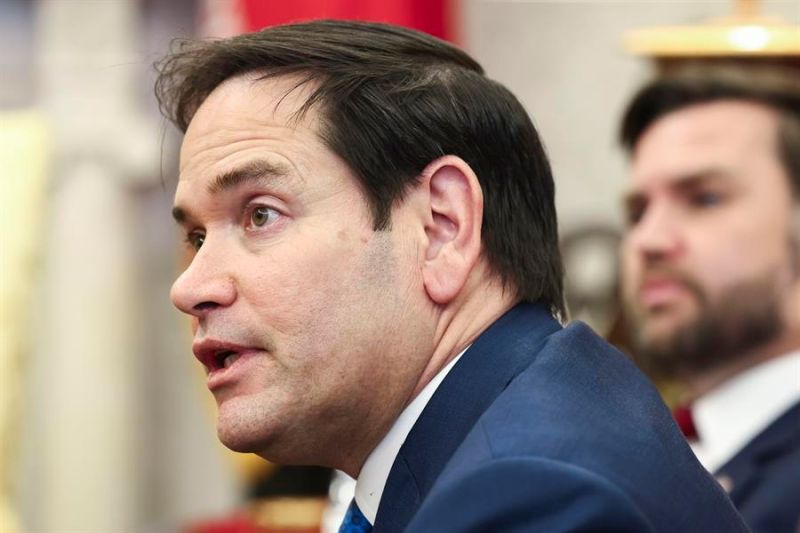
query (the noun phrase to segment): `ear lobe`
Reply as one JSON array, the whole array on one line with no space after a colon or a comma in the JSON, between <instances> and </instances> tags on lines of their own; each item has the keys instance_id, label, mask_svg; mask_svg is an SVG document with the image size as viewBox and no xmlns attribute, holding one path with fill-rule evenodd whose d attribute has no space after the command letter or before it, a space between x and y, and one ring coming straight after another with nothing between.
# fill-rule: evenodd
<instances>
[{"instance_id":1,"label":"ear lobe","mask_svg":"<svg viewBox=\"0 0 800 533\"><path fill-rule=\"evenodd\" d=\"M475 174L466 162L456 156L444 156L431 163L423 172L428 186L430 218L424 229L428 238L423 271L423 283L430 298L439 305L447 304L461 292L480 255L483 206L482 190Z\"/></svg>"}]
</instances>

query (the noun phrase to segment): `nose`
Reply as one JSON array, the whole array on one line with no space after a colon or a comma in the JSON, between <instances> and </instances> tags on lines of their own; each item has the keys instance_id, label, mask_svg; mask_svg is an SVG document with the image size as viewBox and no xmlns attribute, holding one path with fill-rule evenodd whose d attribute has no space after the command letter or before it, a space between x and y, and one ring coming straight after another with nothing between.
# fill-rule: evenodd
<instances>
[{"instance_id":1,"label":"nose","mask_svg":"<svg viewBox=\"0 0 800 533\"><path fill-rule=\"evenodd\" d=\"M681 226L680 216L670 210L669 206L662 203L649 206L639 221L631 227L626 238L626 244L629 249L641 257L647 262L667 261L677 259L685 250L686 245Z\"/></svg>"},{"instance_id":2,"label":"nose","mask_svg":"<svg viewBox=\"0 0 800 533\"><path fill-rule=\"evenodd\" d=\"M180 275L173 284L170 293L172 304L181 311L200 319L216 309L223 308L231 305L236 300L236 288L233 276L227 268L230 263L221 255L215 255L214 251L207 239L188 266Z\"/></svg>"}]
</instances>

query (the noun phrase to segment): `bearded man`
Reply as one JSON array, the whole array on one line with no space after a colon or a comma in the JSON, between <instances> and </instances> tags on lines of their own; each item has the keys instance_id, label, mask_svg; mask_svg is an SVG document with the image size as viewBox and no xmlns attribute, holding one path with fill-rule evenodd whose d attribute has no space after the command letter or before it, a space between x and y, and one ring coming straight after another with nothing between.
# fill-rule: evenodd
<instances>
[{"instance_id":1,"label":"bearded man","mask_svg":"<svg viewBox=\"0 0 800 533\"><path fill-rule=\"evenodd\" d=\"M641 365L654 377L675 380L684 388L686 405L676 410L676 417L701 463L715 475L754 531L794 532L800 517L800 223L800 75L783 71L709 66L702 69L690 68L657 80L640 91L628 108L623 122L622 139L631 156L631 185L625 202L629 226L622 247L622 288L632 347Z\"/></svg>"}]
</instances>

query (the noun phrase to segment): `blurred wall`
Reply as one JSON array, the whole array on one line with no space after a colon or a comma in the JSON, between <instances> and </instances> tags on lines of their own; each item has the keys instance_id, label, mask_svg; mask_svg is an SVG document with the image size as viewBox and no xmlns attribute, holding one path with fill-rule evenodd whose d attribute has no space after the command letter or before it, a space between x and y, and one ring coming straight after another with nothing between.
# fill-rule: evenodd
<instances>
[{"instance_id":1,"label":"blurred wall","mask_svg":"<svg viewBox=\"0 0 800 533\"><path fill-rule=\"evenodd\" d=\"M195 520L228 512L239 499L239 485L214 431L213 412L201 372L190 351L188 325L170 306L167 290L176 274L176 236L170 214L179 138L159 117L152 94L153 62L162 56L173 38L194 33L195 4L192 0L151 1L117 0L4 0L0 5L0 63L3 73L0 108L4 110L36 109L52 139L51 150L33 155L31 163L49 167L46 198L34 208L42 230L35 238L38 261L31 266L39 281L26 334L28 343L19 363L23 376L13 445L15 466L0 473L9 486L12 505L24 531L175 531Z\"/></svg>"},{"instance_id":2,"label":"blurred wall","mask_svg":"<svg viewBox=\"0 0 800 533\"><path fill-rule=\"evenodd\" d=\"M621 43L622 35L630 29L653 26L697 24L732 14L734 2L725 0L666 1L652 0L624 1L584 0L463 0L462 8L464 45L483 64L489 75L506 84L521 100L531 114L548 150L556 179L558 207L562 232L580 224L599 220L620 224L620 200L625 182L625 160L617 145L618 122L626 104L636 90L651 74L650 65L644 59L625 55ZM785 21L800 25L800 3L796 0L766 0L761 2L763 14L779 16Z\"/></svg>"}]
</instances>

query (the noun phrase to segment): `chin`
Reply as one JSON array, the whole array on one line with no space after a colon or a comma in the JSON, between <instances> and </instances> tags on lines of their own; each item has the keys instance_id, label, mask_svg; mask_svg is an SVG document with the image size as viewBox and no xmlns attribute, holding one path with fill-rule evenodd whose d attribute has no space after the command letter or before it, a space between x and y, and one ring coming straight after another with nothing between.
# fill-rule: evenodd
<instances>
[{"instance_id":1,"label":"chin","mask_svg":"<svg viewBox=\"0 0 800 533\"><path fill-rule=\"evenodd\" d=\"M233 451L243 453L259 453L269 446L277 432L273 430L267 420L256 416L243 406L231 405L239 402L226 401L219 409L217 424L217 436L221 443Z\"/></svg>"},{"instance_id":2,"label":"chin","mask_svg":"<svg viewBox=\"0 0 800 533\"><path fill-rule=\"evenodd\" d=\"M657 308L647 311L644 325L649 337L656 338L660 338L671 337L674 333L697 320L697 310L692 306L681 305Z\"/></svg>"},{"instance_id":3,"label":"chin","mask_svg":"<svg viewBox=\"0 0 800 533\"><path fill-rule=\"evenodd\" d=\"M253 435L244 434L240 431L233 430L222 425L218 425L217 434L219 441L230 450L241 453L253 453L259 448L258 443L258 439Z\"/></svg>"},{"instance_id":4,"label":"chin","mask_svg":"<svg viewBox=\"0 0 800 533\"><path fill-rule=\"evenodd\" d=\"M271 436L237 432L220 427L217 432L220 442L233 452L254 454L269 462L284 465L319 464L309 459L307 451L302 445L291 445L284 440L276 439Z\"/></svg>"},{"instance_id":5,"label":"chin","mask_svg":"<svg viewBox=\"0 0 800 533\"><path fill-rule=\"evenodd\" d=\"M248 442L235 432L232 432L224 426L218 425L217 430L217 436L219 441L228 448L233 451L245 453L248 452Z\"/></svg>"},{"instance_id":6,"label":"chin","mask_svg":"<svg viewBox=\"0 0 800 533\"><path fill-rule=\"evenodd\" d=\"M648 323L642 331L641 340L643 344L651 349L659 350L671 344L681 325L674 322L657 324Z\"/></svg>"}]
</instances>

